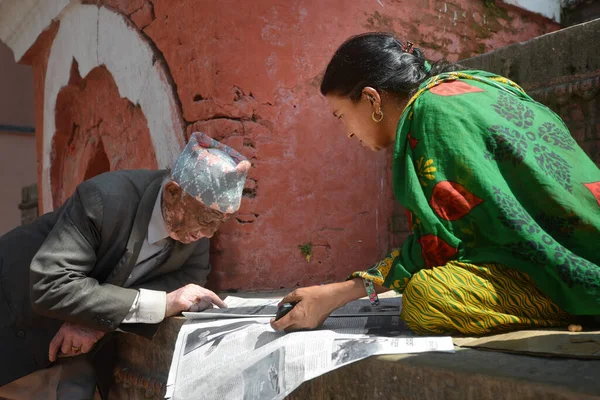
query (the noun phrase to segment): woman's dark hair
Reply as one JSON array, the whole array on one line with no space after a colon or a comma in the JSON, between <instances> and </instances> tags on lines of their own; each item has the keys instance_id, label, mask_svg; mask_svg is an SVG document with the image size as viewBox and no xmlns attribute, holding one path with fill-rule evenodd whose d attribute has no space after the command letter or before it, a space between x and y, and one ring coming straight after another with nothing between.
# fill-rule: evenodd
<instances>
[{"instance_id":1,"label":"woman's dark hair","mask_svg":"<svg viewBox=\"0 0 600 400\"><path fill-rule=\"evenodd\" d=\"M465 69L461 66L442 59L431 64L431 68L427 73L425 65L426 60L421 50L414 47L412 53L404 52L402 43L391 34L387 33L376 32L363 34L351 37L338 48L328 65L321 84L320 90L323 95L332 94L349 97L353 101L359 100L363 89L368 86L378 90L400 95L409 95L425 80L440 73Z\"/></svg>"}]
</instances>

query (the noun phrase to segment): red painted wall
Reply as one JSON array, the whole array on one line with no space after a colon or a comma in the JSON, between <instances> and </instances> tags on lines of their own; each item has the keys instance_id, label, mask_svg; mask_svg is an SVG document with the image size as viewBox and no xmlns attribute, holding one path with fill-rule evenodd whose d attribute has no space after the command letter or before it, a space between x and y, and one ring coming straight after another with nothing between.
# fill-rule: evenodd
<instances>
[{"instance_id":1,"label":"red painted wall","mask_svg":"<svg viewBox=\"0 0 600 400\"><path fill-rule=\"evenodd\" d=\"M53 199L55 205L61 204L70 196L81 181L110 170L147 168L158 169L156 158L147 125L146 119L140 108L133 105L129 100L121 98L116 85L110 73L103 67L94 68L83 80L79 75L77 68L72 67L69 85L63 88L58 96L56 106L56 132L53 140L54 156L51 169L51 176Z\"/></svg>"},{"instance_id":2,"label":"red painted wall","mask_svg":"<svg viewBox=\"0 0 600 400\"><path fill-rule=\"evenodd\" d=\"M346 139L341 124L333 118L318 91L319 78L335 49L350 35L373 30L393 31L422 48L430 59L442 57L457 60L556 30L558 25L520 9L487 6L485 1L457 0L452 4L436 0L354 0L325 2L318 0L213 1L177 0L103 0L104 4L126 15L152 41L167 64L190 133L199 129L247 154L253 164L240 213L224 226L212 245L214 271L210 277L211 286L220 289L257 289L301 286L343 279L350 272L370 266L394 245L399 245L406 234L404 218L391 193L389 153L375 154ZM57 141L71 142L71 146L56 146L54 157L62 166L54 168L54 205L60 204L89 169L90 159L101 168L107 161L111 168L154 167L144 117L127 100L120 100L109 73L100 69L83 79L77 77L61 94L57 114ZM36 126L41 129L41 103L47 50L53 31L43 33L28 58L34 65L36 80ZM75 125L92 129L100 117L110 132L73 135L69 129ZM87 137L102 138L106 159L88 141ZM308 262L298 246L312 243L312 256ZM123 146L107 152L106 146Z\"/></svg>"}]
</instances>

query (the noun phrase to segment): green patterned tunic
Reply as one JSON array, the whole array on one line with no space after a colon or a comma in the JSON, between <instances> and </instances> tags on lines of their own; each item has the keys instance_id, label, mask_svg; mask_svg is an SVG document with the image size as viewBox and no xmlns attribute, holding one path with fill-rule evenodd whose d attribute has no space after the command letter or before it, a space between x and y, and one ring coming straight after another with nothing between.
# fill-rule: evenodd
<instances>
[{"instance_id":1,"label":"green patterned tunic","mask_svg":"<svg viewBox=\"0 0 600 400\"><path fill-rule=\"evenodd\" d=\"M402 293L412 276L422 270L457 262L475 265L500 265L528 275L541 291L565 311L574 315L600 315L600 171L574 140L562 120L553 112L527 95L520 87L505 78L481 71L464 71L441 74L424 83L405 109L398 127L393 164L394 191L397 198L408 210L412 233L402 246L369 270L354 273L351 277L363 277Z\"/></svg>"}]
</instances>

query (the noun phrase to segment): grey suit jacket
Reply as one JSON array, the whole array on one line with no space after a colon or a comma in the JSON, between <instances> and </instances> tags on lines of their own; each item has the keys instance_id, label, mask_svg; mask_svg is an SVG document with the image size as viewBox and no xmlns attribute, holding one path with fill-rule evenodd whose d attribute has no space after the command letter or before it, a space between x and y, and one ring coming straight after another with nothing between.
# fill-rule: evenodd
<instances>
[{"instance_id":1,"label":"grey suit jacket","mask_svg":"<svg viewBox=\"0 0 600 400\"><path fill-rule=\"evenodd\" d=\"M13 230L0 238L0 352L3 360L11 360L10 364L0 365L0 386L48 365L48 347L51 339L65 320L108 332L115 330L127 314L136 296L138 287L169 292L190 283L204 285L210 269L208 260L209 240L205 239L186 245L176 242L166 260L133 288L123 287L136 261L146 234L153 207L161 185L167 175L166 171L135 170L110 172L98 176L79 185L71 198L60 208L39 218L36 222ZM156 326L131 324L123 324L120 328L151 336L156 330Z\"/></svg>"}]
</instances>

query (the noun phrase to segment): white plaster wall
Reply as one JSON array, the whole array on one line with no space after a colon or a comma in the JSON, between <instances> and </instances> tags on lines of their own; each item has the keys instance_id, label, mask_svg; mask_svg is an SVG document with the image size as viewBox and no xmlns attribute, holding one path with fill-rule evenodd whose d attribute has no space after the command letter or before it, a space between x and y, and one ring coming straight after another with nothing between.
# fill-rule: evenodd
<instances>
[{"instance_id":1,"label":"white plaster wall","mask_svg":"<svg viewBox=\"0 0 600 400\"><path fill-rule=\"evenodd\" d=\"M504 0L505 3L517 6L526 10L534 12L542 15L559 23L560 23L561 5L561 0Z\"/></svg>"},{"instance_id":2,"label":"white plaster wall","mask_svg":"<svg viewBox=\"0 0 600 400\"><path fill-rule=\"evenodd\" d=\"M14 53L15 60L19 61L25 53L35 42L40 33L49 27L52 21L57 18L66 6L71 2L78 2L78 0L0 0L0 40L9 45Z\"/></svg>"}]
</instances>

